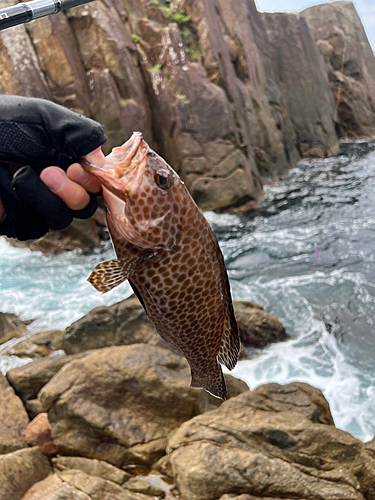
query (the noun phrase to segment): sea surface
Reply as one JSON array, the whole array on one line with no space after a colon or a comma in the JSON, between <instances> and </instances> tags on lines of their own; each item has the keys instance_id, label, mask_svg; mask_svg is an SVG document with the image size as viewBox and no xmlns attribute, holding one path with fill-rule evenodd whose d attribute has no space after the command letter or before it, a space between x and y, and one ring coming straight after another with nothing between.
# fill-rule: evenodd
<instances>
[{"instance_id":1,"label":"sea surface","mask_svg":"<svg viewBox=\"0 0 375 500\"><path fill-rule=\"evenodd\" d=\"M266 188L259 210L247 214L231 215L206 214L219 240L226 261L234 299L256 301L281 320L291 337L289 341L273 345L264 350L250 352L251 359L239 362L233 374L247 382L252 389L271 380L283 384L292 381L303 381L322 389L331 406L336 425L365 441L372 439L375 433L375 170L375 142L350 144L342 143L340 155L325 160L303 161L286 178L275 185ZM18 314L23 319L36 319L29 327L30 333L45 329L64 328L98 305L114 303L132 294L129 286L124 284L104 296L97 292L85 281L96 263L115 257L108 241L90 255L71 252L61 256L49 257L24 249L12 248L0 237L0 310ZM2 356L0 347L0 370L4 371L29 360Z\"/></svg>"}]
</instances>

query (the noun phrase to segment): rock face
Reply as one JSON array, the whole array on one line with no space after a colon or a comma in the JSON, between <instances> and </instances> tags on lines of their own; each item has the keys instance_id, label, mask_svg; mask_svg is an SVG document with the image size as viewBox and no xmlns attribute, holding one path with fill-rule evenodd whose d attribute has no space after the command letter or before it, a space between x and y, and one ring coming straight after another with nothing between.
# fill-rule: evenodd
<instances>
[{"instance_id":1,"label":"rock face","mask_svg":"<svg viewBox=\"0 0 375 500\"><path fill-rule=\"evenodd\" d=\"M341 137L352 139L364 137L370 137L375 135L375 59L359 17L352 2L334 2L329 4L319 5L306 9L301 13L307 24L311 34L323 57L325 67L332 89L336 104L336 120L339 125Z\"/></svg>"},{"instance_id":2,"label":"rock face","mask_svg":"<svg viewBox=\"0 0 375 500\"><path fill-rule=\"evenodd\" d=\"M337 130L348 136L355 120L347 120L347 105L352 110L364 133L373 134L373 71L374 59L353 6L347 2L335 3L332 8L305 11L303 17L293 14L259 14L253 0L182 0L172 3L165 0L129 0L123 3L110 0L95 2L0 33L0 92L48 98L102 122L109 138L106 151L126 140L134 129L142 131L147 141L178 171L200 206L208 210L250 209L255 206L265 180L274 179L302 157L321 157L338 151ZM339 99L333 90L340 108L337 115L326 72L342 83ZM339 37L345 41L347 58L344 73L337 74L337 61L342 53ZM329 55L324 68L313 38ZM336 63L331 72L328 67L328 59ZM357 105L350 102L353 89Z\"/></svg>"}]
</instances>

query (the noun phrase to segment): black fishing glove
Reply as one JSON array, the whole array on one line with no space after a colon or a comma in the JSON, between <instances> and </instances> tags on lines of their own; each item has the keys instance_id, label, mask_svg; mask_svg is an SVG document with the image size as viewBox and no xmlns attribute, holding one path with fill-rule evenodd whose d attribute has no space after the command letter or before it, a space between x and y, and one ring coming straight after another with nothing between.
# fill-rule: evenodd
<instances>
[{"instance_id":1,"label":"black fishing glove","mask_svg":"<svg viewBox=\"0 0 375 500\"><path fill-rule=\"evenodd\" d=\"M6 217L0 225L0 234L16 238L22 241L42 237L50 228L56 230L65 228L71 223L73 217L87 218L94 214L97 207L96 195L90 195L90 203L85 209L78 211L70 210L60 198L50 191L39 178L40 171L49 166L57 166L65 170L73 163L78 162L80 158L102 145L107 139L100 124L47 100L0 95L0 197L5 209ZM12 164L25 165L12 174Z\"/></svg>"}]
</instances>

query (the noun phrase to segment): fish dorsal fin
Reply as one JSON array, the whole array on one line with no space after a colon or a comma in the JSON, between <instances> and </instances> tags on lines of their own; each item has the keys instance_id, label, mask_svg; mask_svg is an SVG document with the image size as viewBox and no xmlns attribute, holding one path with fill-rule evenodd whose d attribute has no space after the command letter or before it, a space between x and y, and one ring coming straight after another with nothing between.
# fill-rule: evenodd
<instances>
[{"instance_id":1,"label":"fish dorsal fin","mask_svg":"<svg viewBox=\"0 0 375 500\"><path fill-rule=\"evenodd\" d=\"M214 236L220 262L221 263L223 280L222 279L223 294L227 304L223 327L222 339L219 351L217 357L218 361L224 365L230 370L234 368L238 360L241 346L237 322L236 321L231 297L229 279L225 268L224 259L218 243L215 236Z\"/></svg>"},{"instance_id":2,"label":"fish dorsal fin","mask_svg":"<svg viewBox=\"0 0 375 500\"><path fill-rule=\"evenodd\" d=\"M125 258L106 261L101 263L95 267L88 279L91 285L97 290L103 293L107 292L119 285L131 276L140 260L138 256Z\"/></svg>"}]
</instances>

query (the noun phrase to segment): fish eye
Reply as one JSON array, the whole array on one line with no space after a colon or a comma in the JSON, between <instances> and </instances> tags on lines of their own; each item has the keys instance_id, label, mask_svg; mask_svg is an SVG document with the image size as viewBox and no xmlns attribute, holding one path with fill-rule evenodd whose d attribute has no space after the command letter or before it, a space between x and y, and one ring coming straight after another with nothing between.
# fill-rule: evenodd
<instances>
[{"instance_id":1,"label":"fish eye","mask_svg":"<svg viewBox=\"0 0 375 500\"><path fill-rule=\"evenodd\" d=\"M169 172L165 170L158 170L155 174L155 181L158 187L159 187L164 190L166 190L170 188L172 184L172 178Z\"/></svg>"}]
</instances>

